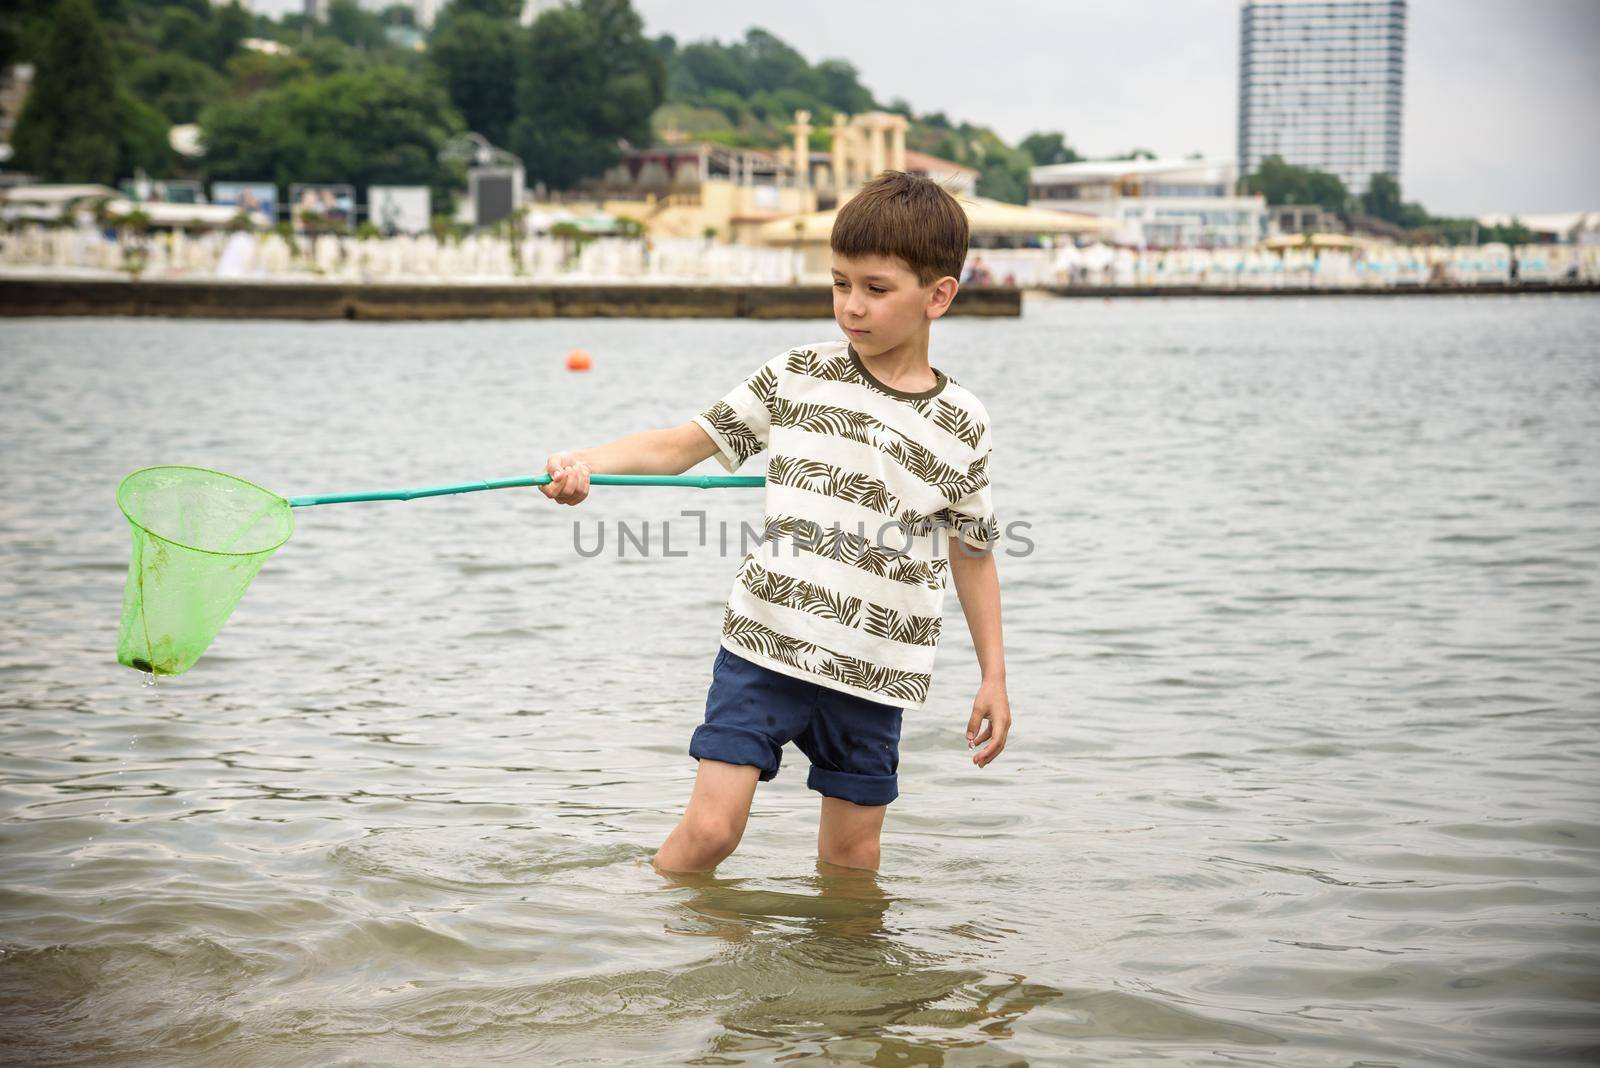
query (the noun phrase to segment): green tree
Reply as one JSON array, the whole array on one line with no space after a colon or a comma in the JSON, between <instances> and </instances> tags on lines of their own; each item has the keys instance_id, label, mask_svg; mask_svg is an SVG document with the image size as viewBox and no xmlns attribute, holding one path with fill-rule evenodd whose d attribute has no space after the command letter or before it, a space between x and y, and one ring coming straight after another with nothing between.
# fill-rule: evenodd
<instances>
[{"instance_id":1,"label":"green tree","mask_svg":"<svg viewBox=\"0 0 1600 1068\"><path fill-rule=\"evenodd\" d=\"M372 65L369 57L361 51L348 45L335 36L321 36L296 47L295 56L305 62L316 76L323 77L365 69Z\"/></svg>"},{"instance_id":2,"label":"green tree","mask_svg":"<svg viewBox=\"0 0 1600 1068\"><path fill-rule=\"evenodd\" d=\"M1499 242L1511 245L1516 245L1534 243L1534 233L1514 216L1508 224L1482 228L1479 233L1480 242Z\"/></svg>"},{"instance_id":3,"label":"green tree","mask_svg":"<svg viewBox=\"0 0 1600 1068\"><path fill-rule=\"evenodd\" d=\"M169 8L183 9L203 19L210 16L210 0L97 0L97 8L102 18L121 19L143 15L158 17Z\"/></svg>"},{"instance_id":4,"label":"green tree","mask_svg":"<svg viewBox=\"0 0 1600 1068\"><path fill-rule=\"evenodd\" d=\"M1032 158L1034 165L1042 166L1078 162L1083 158L1071 147L1065 143L1064 135L1058 132L1038 132L1028 135L1016 146Z\"/></svg>"},{"instance_id":5,"label":"green tree","mask_svg":"<svg viewBox=\"0 0 1600 1068\"><path fill-rule=\"evenodd\" d=\"M140 58L128 71L128 86L140 100L153 107L173 123L187 123L195 121L202 107L224 95L228 82L210 67L179 53L162 52Z\"/></svg>"},{"instance_id":6,"label":"green tree","mask_svg":"<svg viewBox=\"0 0 1600 1068\"><path fill-rule=\"evenodd\" d=\"M30 94L13 131L14 166L46 179L112 183L116 180L120 154L119 95L110 40L98 19L91 0L61 0Z\"/></svg>"},{"instance_id":7,"label":"green tree","mask_svg":"<svg viewBox=\"0 0 1600 1068\"><path fill-rule=\"evenodd\" d=\"M166 173L173 162L173 153L168 139L170 128L168 117L124 90L119 89L116 103L118 120L117 156L117 173L119 177L130 176L140 169L155 175Z\"/></svg>"},{"instance_id":8,"label":"green tree","mask_svg":"<svg viewBox=\"0 0 1600 1068\"><path fill-rule=\"evenodd\" d=\"M799 52L769 32L758 28L748 30L744 41L733 49L742 67L748 72L752 89L774 91L786 88L803 90L814 90L814 75L810 65Z\"/></svg>"},{"instance_id":9,"label":"green tree","mask_svg":"<svg viewBox=\"0 0 1600 1068\"><path fill-rule=\"evenodd\" d=\"M0 70L8 69L22 54L24 46L23 33L20 20L13 17L0 17Z\"/></svg>"},{"instance_id":10,"label":"green tree","mask_svg":"<svg viewBox=\"0 0 1600 1068\"><path fill-rule=\"evenodd\" d=\"M973 143L976 147L976 158L970 165L976 165L980 172L974 189L978 195L1010 203L1023 204L1027 201L1029 170L1034 162L1032 157L1024 151L1007 146L993 131L983 128L974 131Z\"/></svg>"},{"instance_id":11,"label":"green tree","mask_svg":"<svg viewBox=\"0 0 1600 1068\"><path fill-rule=\"evenodd\" d=\"M1280 156L1273 155L1263 159L1256 172L1246 178L1244 183L1248 192L1262 194L1270 205L1292 204L1303 205L1316 204L1331 212L1344 212L1349 197L1341 180L1335 175L1287 164Z\"/></svg>"},{"instance_id":12,"label":"green tree","mask_svg":"<svg viewBox=\"0 0 1600 1068\"><path fill-rule=\"evenodd\" d=\"M597 175L620 159L619 140L643 146L651 141L650 117L663 100L667 75L658 52L643 35L641 21L627 0L583 0L577 6L552 8L539 17L524 40L519 59L516 92L517 115L509 134L510 147L524 160L529 180L564 189L584 178Z\"/></svg>"},{"instance_id":13,"label":"green tree","mask_svg":"<svg viewBox=\"0 0 1600 1068\"><path fill-rule=\"evenodd\" d=\"M430 37L428 55L451 100L469 127L496 144L505 144L516 114L515 83L518 64L518 49L525 34L518 25L477 13L457 14Z\"/></svg>"},{"instance_id":14,"label":"green tree","mask_svg":"<svg viewBox=\"0 0 1600 1068\"><path fill-rule=\"evenodd\" d=\"M674 69L671 83L676 97L692 101L701 99L708 93L719 90L742 96L749 93L753 87L750 79L735 53L713 41L692 43L678 50L674 58Z\"/></svg>"},{"instance_id":15,"label":"green tree","mask_svg":"<svg viewBox=\"0 0 1600 1068\"><path fill-rule=\"evenodd\" d=\"M1401 195L1401 187L1396 179L1384 172L1372 175L1367 190L1359 197L1359 207L1363 213L1394 224L1408 230L1414 230L1425 227L1432 223L1446 223L1450 220L1434 220L1420 204L1404 202Z\"/></svg>"},{"instance_id":16,"label":"green tree","mask_svg":"<svg viewBox=\"0 0 1600 1068\"><path fill-rule=\"evenodd\" d=\"M391 3L378 13L379 20L386 26L405 27L415 28L417 26L415 12L412 7L401 3Z\"/></svg>"},{"instance_id":17,"label":"green tree","mask_svg":"<svg viewBox=\"0 0 1600 1068\"><path fill-rule=\"evenodd\" d=\"M1400 185L1394 177L1386 173L1378 173L1371 176L1367 189L1360 197L1361 209L1365 214L1396 224L1400 222L1404 206L1402 201Z\"/></svg>"},{"instance_id":18,"label":"green tree","mask_svg":"<svg viewBox=\"0 0 1600 1068\"><path fill-rule=\"evenodd\" d=\"M228 93L233 99L244 99L314 73L311 64L300 55L274 55L247 50L228 61L226 74L230 82Z\"/></svg>"},{"instance_id":19,"label":"green tree","mask_svg":"<svg viewBox=\"0 0 1600 1068\"><path fill-rule=\"evenodd\" d=\"M669 123L664 116L655 120L657 128L671 128L683 134L738 146L772 148L790 144L793 111L810 110L814 127L813 146L824 150L830 141L826 129L837 112L859 113L879 108L871 92L862 85L855 67L843 60L825 60L813 66L795 48L760 27L749 29L742 40L726 44L711 40L681 45L668 34L650 42L667 69L666 102L676 107ZM909 117L913 114L908 102L899 99L888 107ZM710 108L722 115L712 119Z\"/></svg>"},{"instance_id":20,"label":"green tree","mask_svg":"<svg viewBox=\"0 0 1600 1068\"><path fill-rule=\"evenodd\" d=\"M440 12L439 21L443 22L449 19L470 14L483 16L501 21L516 22L520 17L522 6L522 0L453 0Z\"/></svg>"},{"instance_id":21,"label":"green tree","mask_svg":"<svg viewBox=\"0 0 1600 1068\"><path fill-rule=\"evenodd\" d=\"M295 182L348 182L362 188L374 183L427 184L442 204L462 177L458 169L441 164L437 155L447 140L464 127L441 87L400 68L374 65L371 69L298 80L246 100L221 102L203 111L200 119L209 177L244 180L270 179L283 186Z\"/></svg>"},{"instance_id":22,"label":"green tree","mask_svg":"<svg viewBox=\"0 0 1600 1068\"><path fill-rule=\"evenodd\" d=\"M56 15L55 4L50 0L9 0L0 6L0 70L16 62L35 61L43 57Z\"/></svg>"},{"instance_id":23,"label":"green tree","mask_svg":"<svg viewBox=\"0 0 1600 1068\"><path fill-rule=\"evenodd\" d=\"M828 59L818 63L815 68L818 79L818 95L821 101L830 107L849 114L856 114L876 109L876 104L872 93L861 84L857 70L850 62L837 59Z\"/></svg>"},{"instance_id":24,"label":"green tree","mask_svg":"<svg viewBox=\"0 0 1600 1068\"><path fill-rule=\"evenodd\" d=\"M214 10L211 22L211 49L209 59L212 66L220 70L242 47L241 42L252 35L254 27L253 16L234 0Z\"/></svg>"},{"instance_id":25,"label":"green tree","mask_svg":"<svg viewBox=\"0 0 1600 1068\"><path fill-rule=\"evenodd\" d=\"M382 21L378 16L365 10L354 0L331 0L327 12L326 33L353 48L368 50L382 50L388 45Z\"/></svg>"},{"instance_id":26,"label":"green tree","mask_svg":"<svg viewBox=\"0 0 1600 1068\"><path fill-rule=\"evenodd\" d=\"M209 22L209 11L202 14L177 6L168 6L162 10L155 30L156 42L162 51L178 53L198 62L207 63L212 62L214 45L212 29Z\"/></svg>"}]
</instances>

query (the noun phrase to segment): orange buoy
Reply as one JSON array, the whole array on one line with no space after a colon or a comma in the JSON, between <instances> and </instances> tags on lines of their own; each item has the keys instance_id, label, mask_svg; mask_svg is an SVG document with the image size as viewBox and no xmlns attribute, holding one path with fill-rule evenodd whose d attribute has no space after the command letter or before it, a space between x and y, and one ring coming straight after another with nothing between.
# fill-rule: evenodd
<instances>
[{"instance_id":1,"label":"orange buoy","mask_svg":"<svg viewBox=\"0 0 1600 1068\"><path fill-rule=\"evenodd\" d=\"M589 353L582 349L574 349L568 353L566 361L567 369L571 371L585 371L591 368L591 358Z\"/></svg>"}]
</instances>

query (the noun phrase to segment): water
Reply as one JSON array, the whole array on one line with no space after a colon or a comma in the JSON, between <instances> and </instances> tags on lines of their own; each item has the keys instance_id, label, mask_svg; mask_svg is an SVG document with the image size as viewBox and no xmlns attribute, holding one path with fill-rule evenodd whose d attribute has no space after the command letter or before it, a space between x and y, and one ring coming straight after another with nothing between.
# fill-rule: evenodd
<instances>
[{"instance_id":1,"label":"water","mask_svg":"<svg viewBox=\"0 0 1600 1068\"><path fill-rule=\"evenodd\" d=\"M16 320L3 325L0 682L0 1044L25 1064L1010 1064L1545 1065L1600 1059L1596 721L1600 695L1600 302L1586 297L1418 300L1031 302L1022 321L949 320L935 326L935 362L983 396L996 419L996 504L1002 522L1027 521L1034 552L1000 561L1015 730L998 762L977 770L963 740L977 670L953 591L929 708L909 717L877 875L817 866L815 798L792 746L777 780L761 785L742 847L712 875L666 880L647 864L686 802L695 767L685 748L700 715L735 556L716 552L715 527L759 518L755 492L601 487L577 510L524 491L308 509L197 668L149 688L113 658L129 538L112 496L119 477L149 463L210 465L288 494L435 484L540 471L547 452L684 421L772 354L831 335L830 323L563 321L405 325ZM571 526L644 522L689 555L578 556ZM593 372L566 373L562 357L577 345L595 353ZM710 546L697 547L695 508L707 508Z\"/></svg>"}]
</instances>

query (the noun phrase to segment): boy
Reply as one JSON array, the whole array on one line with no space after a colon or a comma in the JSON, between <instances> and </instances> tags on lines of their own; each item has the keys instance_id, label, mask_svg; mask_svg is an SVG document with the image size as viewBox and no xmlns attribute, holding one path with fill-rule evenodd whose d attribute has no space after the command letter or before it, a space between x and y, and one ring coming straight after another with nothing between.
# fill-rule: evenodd
<instances>
[{"instance_id":1,"label":"boy","mask_svg":"<svg viewBox=\"0 0 1600 1068\"><path fill-rule=\"evenodd\" d=\"M807 785L822 794L818 859L842 867L877 869L885 808L896 796L901 711L923 706L930 682L947 577L952 574L983 674L966 731L975 764L983 768L1002 752L1010 728L994 549L1000 536L989 498L989 415L976 397L928 362L930 325L952 304L967 248L969 227L963 209L936 183L899 172L883 172L840 209L832 233L834 314L846 339L798 347L768 361L743 383L683 426L634 434L591 449L551 455L545 496L575 506L588 495L590 473L680 473L712 455L729 471L768 447L763 540L741 563L727 606L703 723L690 740L698 774L686 812L652 860L664 872L709 871L733 852L742 837L756 785L776 776L784 742L793 741L812 762Z\"/></svg>"}]
</instances>

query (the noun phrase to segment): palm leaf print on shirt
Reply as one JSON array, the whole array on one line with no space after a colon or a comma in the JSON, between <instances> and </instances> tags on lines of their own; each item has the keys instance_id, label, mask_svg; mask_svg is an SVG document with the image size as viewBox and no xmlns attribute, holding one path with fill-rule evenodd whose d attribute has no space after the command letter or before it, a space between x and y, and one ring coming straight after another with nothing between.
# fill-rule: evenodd
<instances>
[{"instance_id":1,"label":"palm leaf print on shirt","mask_svg":"<svg viewBox=\"0 0 1600 1068\"><path fill-rule=\"evenodd\" d=\"M764 406L770 408L776 395L777 378L772 366L764 366L757 375L750 379L747 385L757 398L761 400Z\"/></svg>"},{"instance_id":2,"label":"palm leaf print on shirt","mask_svg":"<svg viewBox=\"0 0 1600 1068\"><path fill-rule=\"evenodd\" d=\"M825 381L849 381L855 378L851 361L846 357L823 359L815 351L806 349L792 352L786 364L786 371Z\"/></svg>"},{"instance_id":3,"label":"palm leaf print on shirt","mask_svg":"<svg viewBox=\"0 0 1600 1068\"><path fill-rule=\"evenodd\" d=\"M779 543L785 539L799 548L858 568L876 576L936 590L944 588L944 576L938 571L939 559L930 564L904 555L893 555L867 537L837 526L823 527L816 522L793 516L779 515L769 517L764 526L762 544Z\"/></svg>"},{"instance_id":4,"label":"palm leaf print on shirt","mask_svg":"<svg viewBox=\"0 0 1600 1068\"><path fill-rule=\"evenodd\" d=\"M1000 536L997 520L993 517L977 517L947 508L931 515L927 521L929 527L942 527L956 530L968 538L980 541L984 547L990 547L999 542Z\"/></svg>"},{"instance_id":5,"label":"palm leaf print on shirt","mask_svg":"<svg viewBox=\"0 0 1600 1068\"><path fill-rule=\"evenodd\" d=\"M921 481L938 489L951 500L958 500L972 491L967 488L976 478L981 478L986 461L982 456L964 472L942 461L929 450L868 414L821 403L793 401L780 397L773 403L771 424L776 427L788 427L825 435L839 436L885 453Z\"/></svg>"},{"instance_id":6,"label":"palm leaf print on shirt","mask_svg":"<svg viewBox=\"0 0 1600 1068\"><path fill-rule=\"evenodd\" d=\"M754 595L764 600L865 631L870 634L906 644L932 646L937 644L941 623L941 618L901 612L809 582L773 572L752 560L739 573L742 584Z\"/></svg>"},{"instance_id":7,"label":"palm leaf print on shirt","mask_svg":"<svg viewBox=\"0 0 1600 1068\"><path fill-rule=\"evenodd\" d=\"M865 473L848 471L822 461L803 460L785 456L774 456L770 462L767 475L768 481L848 501L893 518L898 510L898 500L879 479Z\"/></svg>"},{"instance_id":8,"label":"palm leaf print on shirt","mask_svg":"<svg viewBox=\"0 0 1600 1068\"><path fill-rule=\"evenodd\" d=\"M739 576L742 584L754 595L769 602L798 610L848 626L858 626L864 602L861 598L849 596L813 583L776 573L758 563L752 558L740 569Z\"/></svg>"},{"instance_id":9,"label":"palm leaf print on shirt","mask_svg":"<svg viewBox=\"0 0 1600 1068\"><path fill-rule=\"evenodd\" d=\"M970 448L977 448L983 433L983 427L967 410L947 401L941 400L933 414L933 420L936 425L961 441Z\"/></svg>"},{"instance_id":10,"label":"palm leaf print on shirt","mask_svg":"<svg viewBox=\"0 0 1600 1068\"><path fill-rule=\"evenodd\" d=\"M924 700L931 682L931 674L875 666L859 659L778 633L763 625L725 607L723 634L733 643L792 666L895 700L919 703Z\"/></svg>"},{"instance_id":11,"label":"palm leaf print on shirt","mask_svg":"<svg viewBox=\"0 0 1600 1068\"><path fill-rule=\"evenodd\" d=\"M736 459L740 463L766 448L759 438L726 401L719 401L703 413L704 418L726 439Z\"/></svg>"}]
</instances>

